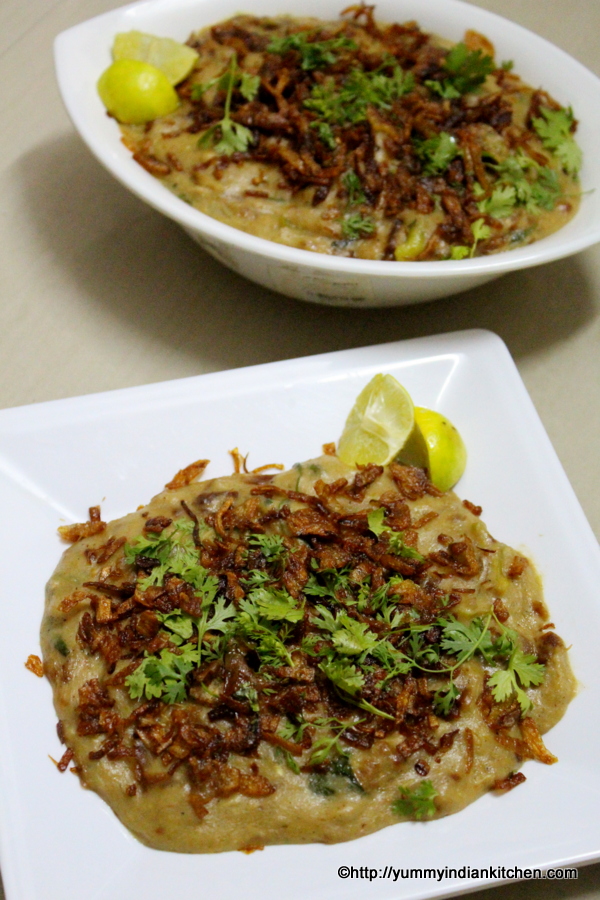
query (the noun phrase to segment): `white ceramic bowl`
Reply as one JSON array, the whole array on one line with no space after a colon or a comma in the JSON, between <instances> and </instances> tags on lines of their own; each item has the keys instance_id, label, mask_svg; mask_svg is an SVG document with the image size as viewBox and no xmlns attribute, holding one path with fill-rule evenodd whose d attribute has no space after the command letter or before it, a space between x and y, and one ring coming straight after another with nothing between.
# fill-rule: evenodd
<instances>
[{"instance_id":1,"label":"white ceramic bowl","mask_svg":"<svg viewBox=\"0 0 600 900\"><path fill-rule=\"evenodd\" d=\"M243 232L199 212L179 199L135 162L121 142L118 124L107 116L95 89L98 77L111 61L110 51L115 33L136 29L185 41L191 32L240 12L239 0L146 0L114 10L62 32L55 41L55 56L58 81L66 108L78 132L102 164L132 192L178 223L210 254L238 273L266 287L303 300L334 305L361 306L390 306L421 302L469 289L510 271L533 266L571 255L600 240L600 80L567 54L536 35L496 15L458 0L378 0L376 14L381 21L404 21L416 18L423 28L458 42L468 27L486 35L495 43L497 59L514 59L515 71L530 85L543 87L563 105L572 105L580 124L576 135L585 155L581 174L582 190L587 191L577 214L563 229L529 246L496 255L459 261L419 262L388 262L341 258L288 247ZM335 19L346 4L340 0L304 0L300 6L293 0L252 0L243 10L258 15L290 14Z\"/></svg>"}]
</instances>

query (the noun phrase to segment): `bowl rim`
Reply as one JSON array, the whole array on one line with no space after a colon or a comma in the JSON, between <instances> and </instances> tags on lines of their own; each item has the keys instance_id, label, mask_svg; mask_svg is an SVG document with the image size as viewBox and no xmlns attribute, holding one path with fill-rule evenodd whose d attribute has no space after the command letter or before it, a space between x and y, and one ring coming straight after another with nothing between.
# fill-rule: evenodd
<instances>
[{"instance_id":1,"label":"bowl rim","mask_svg":"<svg viewBox=\"0 0 600 900\"><path fill-rule=\"evenodd\" d=\"M197 233L202 241L210 245L211 238L266 260L338 274L388 277L446 279L455 276L493 276L558 260L579 252L600 241L600 215L594 225L565 240L548 244L562 229L525 247L486 256L465 259L410 262L375 260L336 256L293 247L250 234L212 217L186 203L139 166L137 171L129 169L117 153L89 128L71 84L72 54L77 51L81 39L96 23L117 20L125 13L133 10L148 11L164 7L164 0L136 0L88 19L59 33L54 40L54 55L56 75L62 100L73 125L92 153L113 176L137 196L190 232ZM600 79L579 61L551 42L507 18L480 7L475 7L479 15L490 23L490 30L497 24L533 41L541 48L569 67L588 88L596 91L600 101ZM473 6L463 0L444 0L445 8L467 16L473 12ZM190 0L171 0L170 5L185 9L191 5ZM211 0L196 0L198 6L207 6ZM580 216L578 212L565 229Z\"/></svg>"}]
</instances>

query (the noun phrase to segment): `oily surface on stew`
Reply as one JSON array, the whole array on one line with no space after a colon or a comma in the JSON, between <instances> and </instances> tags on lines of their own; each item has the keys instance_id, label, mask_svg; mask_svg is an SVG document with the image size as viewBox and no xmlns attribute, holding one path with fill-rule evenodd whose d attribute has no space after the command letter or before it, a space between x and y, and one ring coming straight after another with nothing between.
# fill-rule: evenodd
<instances>
[{"instance_id":1,"label":"oily surface on stew","mask_svg":"<svg viewBox=\"0 0 600 900\"><path fill-rule=\"evenodd\" d=\"M489 535L475 506L434 488L421 470L395 464L351 469L329 454L275 476L249 473L187 484L205 465L188 467L145 507L105 526L95 510L88 524L68 527L64 536L77 541L66 552L49 582L41 637L45 671L52 683L60 733L83 784L99 793L128 828L149 847L186 852L214 852L282 843L346 841L407 819L425 819L453 814L488 790L508 790L525 780L518 770L524 759L555 762L539 737L561 718L575 689L563 642L552 630L533 565Z\"/></svg>"},{"instance_id":2,"label":"oily surface on stew","mask_svg":"<svg viewBox=\"0 0 600 900\"><path fill-rule=\"evenodd\" d=\"M577 124L571 110L562 107L544 91L527 86L511 69L510 61L496 61L491 41L471 30L458 45L423 32L415 22L385 25L374 20L372 7L355 6L338 22L282 17L262 18L240 15L193 34L187 42L200 54L194 71L177 89L181 104L174 113L142 126L122 126L123 138L137 162L188 203L220 221L269 240L316 252L369 259L407 261L455 259L513 249L544 237L566 224L577 209L580 194L577 177L582 157L573 137Z\"/></svg>"}]
</instances>

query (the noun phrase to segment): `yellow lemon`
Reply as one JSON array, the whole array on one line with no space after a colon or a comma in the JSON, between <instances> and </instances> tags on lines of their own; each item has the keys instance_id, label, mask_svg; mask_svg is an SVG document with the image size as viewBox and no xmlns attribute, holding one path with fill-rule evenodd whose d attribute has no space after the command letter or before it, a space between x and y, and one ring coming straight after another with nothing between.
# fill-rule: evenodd
<instances>
[{"instance_id":1,"label":"yellow lemon","mask_svg":"<svg viewBox=\"0 0 600 900\"><path fill-rule=\"evenodd\" d=\"M414 407L415 423L423 439L427 449L427 460L426 464L432 483L442 491L450 490L458 481L464 472L466 466L467 454L465 445L457 429L447 418L438 412L420 407Z\"/></svg>"},{"instance_id":2,"label":"yellow lemon","mask_svg":"<svg viewBox=\"0 0 600 900\"><path fill-rule=\"evenodd\" d=\"M128 59L142 61L156 67L166 75L171 85L176 85L187 77L193 69L199 54L190 47L170 38L158 37L138 31L133 30L115 35L112 51L113 60Z\"/></svg>"},{"instance_id":3,"label":"yellow lemon","mask_svg":"<svg viewBox=\"0 0 600 900\"><path fill-rule=\"evenodd\" d=\"M403 386L390 374L377 374L359 394L348 417L342 434L339 440L337 453L339 458L348 465L363 465L369 463L385 465L395 457L413 431L414 423L414 407L410 396Z\"/></svg>"},{"instance_id":4,"label":"yellow lemon","mask_svg":"<svg viewBox=\"0 0 600 900\"><path fill-rule=\"evenodd\" d=\"M112 63L103 73L98 80L97 87L100 98L110 113L120 122L131 124L141 124L174 111L179 106L179 99L173 87L164 73L154 66L141 61L129 59L121 59Z\"/></svg>"}]
</instances>

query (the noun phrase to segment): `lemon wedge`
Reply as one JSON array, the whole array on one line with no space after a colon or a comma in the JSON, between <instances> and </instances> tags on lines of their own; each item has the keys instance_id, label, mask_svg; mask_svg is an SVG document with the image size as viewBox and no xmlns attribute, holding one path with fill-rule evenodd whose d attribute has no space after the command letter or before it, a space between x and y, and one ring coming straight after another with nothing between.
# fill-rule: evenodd
<instances>
[{"instance_id":1,"label":"lemon wedge","mask_svg":"<svg viewBox=\"0 0 600 900\"><path fill-rule=\"evenodd\" d=\"M176 85L187 77L193 69L199 54L188 46L170 38L159 37L134 30L115 35L112 51L113 60L129 59L147 63L157 68L165 74L171 85Z\"/></svg>"},{"instance_id":2,"label":"lemon wedge","mask_svg":"<svg viewBox=\"0 0 600 900\"><path fill-rule=\"evenodd\" d=\"M368 463L384 465L394 459L413 431L414 425L414 407L411 397L404 387L390 374L376 374L359 394L351 410L338 443L337 454L340 460L348 465L364 465Z\"/></svg>"},{"instance_id":3,"label":"lemon wedge","mask_svg":"<svg viewBox=\"0 0 600 900\"><path fill-rule=\"evenodd\" d=\"M130 124L141 124L172 112L179 106L179 98L165 74L154 66L142 61L127 59L120 59L111 64L98 79L97 88L100 98L109 112L120 122Z\"/></svg>"},{"instance_id":4,"label":"lemon wedge","mask_svg":"<svg viewBox=\"0 0 600 900\"><path fill-rule=\"evenodd\" d=\"M425 465L429 472L429 476L433 484L442 491L450 490L458 481L464 472L466 466L467 456L466 448L461 436L453 424L444 416L440 413L426 408L415 407L414 414L416 428L420 434L426 447L427 455ZM401 461L408 461L405 457L405 451L401 451L400 456Z\"/></svg>"}]
</instances>

